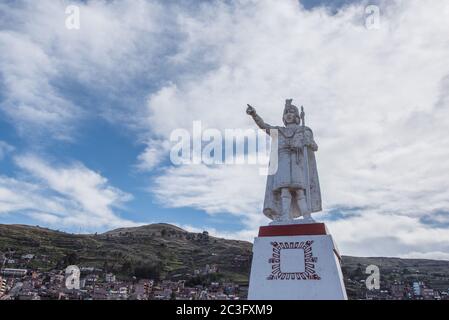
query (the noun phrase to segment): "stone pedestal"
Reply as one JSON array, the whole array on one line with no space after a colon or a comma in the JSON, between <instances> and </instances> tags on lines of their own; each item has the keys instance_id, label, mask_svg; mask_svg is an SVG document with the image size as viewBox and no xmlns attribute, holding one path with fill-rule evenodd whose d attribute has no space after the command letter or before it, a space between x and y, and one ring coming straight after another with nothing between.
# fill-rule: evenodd
<instances>
[{"instance_id":1,"label":"stone pedestal","mask_svg":"<svg viewBox=\"0 0 449 320\"><path fill-rule=\"evenodd\" d=\"M250 279L248 299L253 300L346 300L347 297L340 265L340 256L332 238L323 223L312 223L308 224L294 224L265 226L260 228L259 235L254 241L253 256Z\"/></svg>"}]
</instances>

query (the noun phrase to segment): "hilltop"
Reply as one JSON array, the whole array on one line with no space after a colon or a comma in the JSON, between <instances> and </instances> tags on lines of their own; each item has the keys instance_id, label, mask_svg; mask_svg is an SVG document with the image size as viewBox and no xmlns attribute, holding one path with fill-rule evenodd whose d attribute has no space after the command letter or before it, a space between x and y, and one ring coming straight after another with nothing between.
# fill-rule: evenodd
<instances>
[{"instance_id":1,"label":"hilltop","mask_svg":"<svg viewBox=\"0 0 449 320\"><path fill-rule=\"evenodd\" d=\"M117 229L101 234L91 234L85 235L65 233L42 228L20 225L0 225L0 252L16 251L16 255L30 253L45 259L32 259L28 267L46 270L70 264L100 268L126 276L132 274L136 268L146 268L149 273L156 273L161 277L168 277L178 274L192 273L197 269L201 269L208 265L217 265L222 275L230 279L238 281L246 281L249 271L251 252L251 244L243 241L221 239L210 236L206 233L191 233L172 225L166 224L153 224L139 227Z\"/></svg>"},{"instance_id":2,"label":"hilltop","mask_svg":"<svg viewBox=\"0 0 449 320\"><path fill-rule=\"evenodd\" d=\"M0 225L0 256L7 253L16 257L26 254L33 254L36 258L15 266L42 270L61 269L70 264L99 268L106 272L113 272L125 278L134 276L142 278L194 278L195 271L214 266L217 271L210 280L227 280L244 285L248 282L253 244L245 241L223 239L210 236L206 231L202 233L191 233L170 224L154 224L139 227L115 229L101 234L71 234L33 226L17 225ZM365 272L367 266L373 264L381 268L381 287L388 287L395 282L403 282L424 281L433 288L445 290L449 289L449 261L379 257L358 257L342 256L342 268L348 293L351 298L363 298L365 290L364 280L368 276Z\"/></svg>"}]
</instances>

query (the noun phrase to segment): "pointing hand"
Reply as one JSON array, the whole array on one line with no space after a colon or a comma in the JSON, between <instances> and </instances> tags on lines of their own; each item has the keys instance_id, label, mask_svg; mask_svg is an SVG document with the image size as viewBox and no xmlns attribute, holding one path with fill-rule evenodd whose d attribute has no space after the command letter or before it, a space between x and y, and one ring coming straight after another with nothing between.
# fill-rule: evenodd
<instances>
[{"instance_id":1,"label":"pointing hand","mask_svg":"<svg viewBox=\"0 0 449 320\"><path fill-rule=\"evenodd\" d=\"M248 108L246 109L246 113L249 115L254 116L256 113L255 107L254 109L251 105L247 104Z\"/></svg>"}]
</instances>

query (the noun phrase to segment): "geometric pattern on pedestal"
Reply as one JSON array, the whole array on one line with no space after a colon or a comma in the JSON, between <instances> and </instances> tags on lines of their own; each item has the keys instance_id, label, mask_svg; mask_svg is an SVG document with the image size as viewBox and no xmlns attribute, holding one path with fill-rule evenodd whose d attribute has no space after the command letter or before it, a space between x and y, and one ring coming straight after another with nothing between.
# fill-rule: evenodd
<instances>
[{"instance_id":1,"label":"geometric pattern on pedestal","mask_svg":"<svg viewBox=\"0 0 449 320\"><path fill-rule=\"evenodd\" d=\"M313 257L312 249L313 240L297 242L271 242L272 248L272 257L267 261L272 264L272 272L267 278L267 280L321 280L320 276L316 273L315 264L317 261L317 257ZM304 256L304 271L292 271L286 272L282 270L282 250L299 250L303 252Z\"/></svg>"}]
</instances>

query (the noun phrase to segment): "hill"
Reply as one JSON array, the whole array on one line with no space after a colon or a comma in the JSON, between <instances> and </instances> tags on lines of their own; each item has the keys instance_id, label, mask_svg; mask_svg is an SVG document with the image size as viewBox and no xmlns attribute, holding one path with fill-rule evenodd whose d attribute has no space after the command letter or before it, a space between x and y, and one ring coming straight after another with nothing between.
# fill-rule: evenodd
<instances>
[{"instance_id":1,"label":"hill","mask_svg":"<svg viewBox=\"0 0 449 320\"><path fill-rule=\"evenodd\" d=\"M47 270L54 268L61 268L70 264L100 268L126 276L132 275L136 268L145 269L150 273L157 274L161 277L171 277L177 274L192 274L194 270L200 270L208 266L217 265L222 276L237 281L247 281L250 263L251 251L251 243L242 241L219 239L208 235L207 232L201 233L190 233L180 228L167 224L154 224L133 228L122 228L110 231L103 234L94 234L82 235L65 233L42 228L20 225L0 225L0 252L14 251L16 256L30 253L44 259L32 259L26 267Z\"/></svg>"},{"instance_id":2,"label":"hill","mask_svg":"<svg viewBox=\"0 0 449 320\"><path fill-rule=\"evenodd\" d=\"M183 278L194 277L195 270L203 270L208 266L216 266L218 271L212 280L227 280L247 285L250 268L252 244L244 241L222 239L209 236L207 232L199 233L191 233L170 224L154 224L133 228L121 228L101 234L71 234L38 227L19 225L0 225L0 252L9 256L19 257L25 254L34 254L36 258L13 266L44 270L61 269L70 264L99 268L104 271L116 273L122 277ZM368 276L365 272L367 265L378 265L381 271L381 286L387 288L395 282L404 282L423 281L433 288L444 290L449 289L449 261L376 257L367 258L342 256L342 268L348 293L351 298L363 298L365 293L364 281Z\"/></svg>"}]
</instances>

